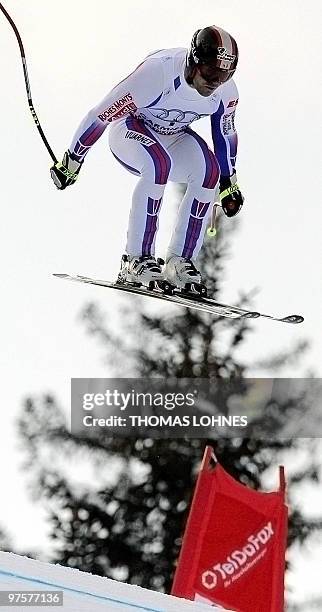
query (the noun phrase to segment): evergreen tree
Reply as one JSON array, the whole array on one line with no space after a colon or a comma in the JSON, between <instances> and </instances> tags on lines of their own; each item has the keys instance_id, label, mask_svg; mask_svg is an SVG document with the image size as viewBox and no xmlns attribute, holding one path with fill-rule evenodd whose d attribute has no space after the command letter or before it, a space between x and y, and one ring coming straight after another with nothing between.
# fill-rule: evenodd
<instances>
[{"instance_id":1,"label":"evergreen tree","mask_svg":"<svg viewBox=\"0 0 322 612\"><path fill-rule=\"evenodd\" d=\"M52 561L154 589L169 591L198 467L206 444L213 443L219 461L232 476L254 489L259 488L268 469L282 460L285 453L305 450L306 464L288 476L290 501L299 484L319 481L319 464L316 441L312 440L275 439L276 426L283 428L288 420L298 413L299 407L290 398L276 410L276 405L268 402L254 423L254 436L247 439L183 439L162 440L147 438L108 438L102 433L94 439L69 432L62 409L54 397L29 398L25 403L19 422L19 431L25 447L33 494L46 504L51 525L51 536L55 543ZM120 332L109 327L101 310L94 304L88 304L81 314L89 334L101 342L108 363L107 374L121 377L208 378L212 381L224 379L232 382L231 392L243 394L245 378L250 366L237 356L237 348L246 342L254 327L246 320L215 319L206 313L171 307L163 312L145 312L139 297L126 301ZM221 232L219 227L218 237L206 244L200 259L202 269L206 272L210 293L219 294L232 228ZM296 541L304 542L314 530L322 529L322 522L319 518L309 519L300 507L291 502L289 545ZM277 369L302 352L305 346L293 346L287 355L270 357L270 361ZM264 442L258 436L264 422L271 427L272 436ZM241 295L239 305L249 305L250 295ZM86 475L82 483L80 476L84 471ZM228 405L228 394L223 404Z\"/></svg>"}]
</instances>

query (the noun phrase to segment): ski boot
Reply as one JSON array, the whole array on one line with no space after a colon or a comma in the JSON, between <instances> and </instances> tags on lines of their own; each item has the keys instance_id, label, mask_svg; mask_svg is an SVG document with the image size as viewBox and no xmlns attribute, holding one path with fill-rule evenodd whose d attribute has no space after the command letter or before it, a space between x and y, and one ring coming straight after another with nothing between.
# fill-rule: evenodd
<instances>
[{"instance_id":1,"label":"ski boot","mask_svg":"<svg viewBox=\"0 0 322 612\"><path fill-rule=\"evenodd\" d=\"M162 269L164 261L160 259L156 260L154 256L134 256L123 254L121 262L121 267L117 281L119 283L128 283L134 286L139 287L144 286L150 290L161 289L165 294L173 294L173 288L169 282L165 281Z\"/></svg>"},{"instance_id":2,"label":"ski boot","mask_svg":"<svg viewBox=\"0 0 322 612\"><path fill-rule=\"evenodd\" d=\"M172 255L166 262L164 275L165 279L176 286L182 293L196 296L205 297L207 296L207 289L202 281L200 272L195 266L192 260L176 255Z\"/></svg>"}]
</instances>

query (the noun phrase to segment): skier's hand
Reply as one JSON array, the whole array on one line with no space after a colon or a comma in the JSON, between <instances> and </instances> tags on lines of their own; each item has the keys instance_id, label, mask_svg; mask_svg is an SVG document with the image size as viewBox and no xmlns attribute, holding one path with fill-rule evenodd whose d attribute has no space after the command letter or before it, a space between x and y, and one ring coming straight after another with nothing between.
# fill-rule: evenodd
<instances>
[{"instance_id":1,"label":"skier's hand","mask_svg":"<svg viewBox=\"0 0 322 612\"><path fill-rule=\"evenodd\" d=\"M51 167L50 171L51 177L56 187L60 190L62 190L69 186L74 184L77 179L82 163L77 161L73 159L71 154L68 150L63 157L63 161L57 163Z\"/></svg>"},{"instance_id":2,"label":"skier's hand","mask_svg":"<svg viewBox=\"0 0 322 612\"><path fill-rule=\"evenodd\" d=\"M234 174L230 177L225 177L221 176L220 181L220 199L222 208L224 212L227 217L232 217L236 215L241 209L243 205L244 199L239 188L237 183L236 174Z\"/></svg>"}]
</instances>

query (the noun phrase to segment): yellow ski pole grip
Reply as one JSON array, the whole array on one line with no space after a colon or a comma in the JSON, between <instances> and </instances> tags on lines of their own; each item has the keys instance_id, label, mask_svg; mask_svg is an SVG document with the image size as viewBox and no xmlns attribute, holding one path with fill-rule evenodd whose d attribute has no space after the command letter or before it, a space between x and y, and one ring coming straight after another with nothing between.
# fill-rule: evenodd
<instances>
[{"instance_id":1,"label":"yellow ski pole grip","mask_svg":"<svg viewBox=\"0 0 322 612\"><path fill-rule=\"evenodd\" d=\"M214 203L212 210L211 219L211 223L207 230L207 235L210 237L215 237L217 233L216 226L215 228L216 223L217 213L217 208L221 205L218 203Z\"/></svg>"}]
</instances>

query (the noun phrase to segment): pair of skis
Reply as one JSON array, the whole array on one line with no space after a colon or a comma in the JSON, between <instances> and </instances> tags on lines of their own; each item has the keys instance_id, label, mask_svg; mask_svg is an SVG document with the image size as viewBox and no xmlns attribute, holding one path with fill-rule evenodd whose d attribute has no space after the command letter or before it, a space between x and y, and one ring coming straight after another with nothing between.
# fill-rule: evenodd
<instances>
[{"instance_id":1,"label":"pair of skis","mask_svg":"<svg viewBox=\"0 0 322 612\"><path fill-rule=\"evenodd\" d=\"M217 302L211 298L195 295L182 294L176 289L173 295L168 295L160 290L155 289L151 290L142 286L138 287L128 284L117 283L104 280L94 279L86 276L63 274L55 274L53 276L71 281L95 285L148 297L158 299L196 310L206 312L213 315L233 319L251 319L264 318L285 323L296 324L302 323L305 319L300 315L289 315L281 318L255 311L245 309Z\"/></svg>"}]
</instances>

